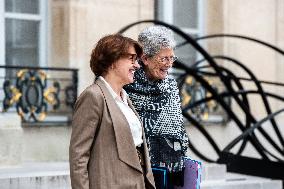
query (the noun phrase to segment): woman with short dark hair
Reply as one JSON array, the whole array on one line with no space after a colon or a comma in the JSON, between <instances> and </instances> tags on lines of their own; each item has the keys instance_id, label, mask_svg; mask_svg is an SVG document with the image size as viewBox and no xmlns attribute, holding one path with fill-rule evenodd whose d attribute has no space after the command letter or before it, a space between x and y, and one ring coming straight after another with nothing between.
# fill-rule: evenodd
<instances>
[{"instance_id":1,"label":"woman with short dark hair","mask_svg":"<svg viewBox=\"0 0 284 189\"><path fill-rule=\"evenodd\" d=\"M133 82L135 71L140 67L137 61L143 51L140 46L136 41L118 34L106 36L99 40L91 55L90 66L96 77L95 83L86 88L78 98L76 102L75 107L72 124L72 132L69 150L71 183L73 189L124 189L128 188L147 189L151 189L155 188L143 128L136 112L122 87L125 85Z\"/></svg>"}]
</instances>

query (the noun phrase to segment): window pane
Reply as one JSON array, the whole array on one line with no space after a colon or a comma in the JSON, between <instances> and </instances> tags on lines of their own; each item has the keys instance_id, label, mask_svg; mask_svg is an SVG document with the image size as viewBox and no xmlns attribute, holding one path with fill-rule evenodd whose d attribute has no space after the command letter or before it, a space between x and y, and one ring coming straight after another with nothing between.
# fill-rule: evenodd
<instances>
[{"instance_id":1,"label":"window pane","mask_svg":"<svg viewBox=\"0 0 284 189\"><path fill-rule=\"evenodd\" d=\"M38 14L39 12L39 0L5 0L5 12L10 12L23 13Z\"/></svg>"},{"instance_id":2,"label":"window pane","mask_svg":"<svg viewBox=\"0 0 284 189\"><path fill-rule=\"evenodd\" d=\"M193 28L197 28L198 14L198 0L175 0L173 4L174 8L173 9L174 14L173 12L174 25L176 25L180 27Z\"/></svg>"},{"instance_id":3,"label":"window pane","mask_svg":"<svg viewBox=\"0 0 284 189\"><path fill-rule=\"evenodd\" d=\"M187 44L182 46L175 49L175 53L178 57L179 60L189 66L195 63L197 59L197 52L189 43ZM175 34L175 38L177 46L185 41L184 39L176 35ZM198 36L192 36L194 38Z\"/></svg>"},{"instance_id":4,"label":"window pane","mask_svg":"<svg viewBox=\"0 0 284 189\"><path fill-rule=\"evenodd\" d=\"M164 9L163 11L164 3L166 3L162 0L158 0L154 2L156 3L155 6L156 4L155 10L156 8L155 13L155 17L156 15L155 19L163 21Z\"/></svg>"},{"instance_id":5,"label":"window pane","mask_svg":"<svg viewBox=\"0 0 284 189\"><path fill-rule=\"evenodd\" d=\"M30 21L11 19L6 19L5 28L5 33L6 45L5 49L6 61L6 65L30 66L37 66L39 63L39 48L38 44L39 38L39 21Z\"/></svg>"}]
</instances>

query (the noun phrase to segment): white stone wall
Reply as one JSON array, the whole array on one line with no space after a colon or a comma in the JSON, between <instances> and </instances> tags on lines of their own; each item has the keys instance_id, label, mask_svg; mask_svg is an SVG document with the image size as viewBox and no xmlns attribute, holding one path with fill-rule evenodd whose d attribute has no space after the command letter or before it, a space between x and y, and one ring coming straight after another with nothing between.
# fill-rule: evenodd
<instances>
[{"instance_id":1,"label":"white stone wall","mask_svg":"<svg viewBox=\"0 0 284 189\"><path fill-rule=\"evenodd\" d=\"M93 0L53 0L49 2L48 20L49 24L49 38L48 47L49 51L48 62L48 66L53 67L67 67L79 69L79 86L78 93L93 82L94 77L90 70L89 65L90 54L93 47L100 38L105 35L117 32L126 25L139 20L149 19L153 19L154 15L154 1L150 0L137 0L133 1L123 0L105 0L101 1ZM0 119L0 166L8 166L21 164L22 162L63 161L68 160L68 150L71 131L71 127L59 125L53 126L22 127L19 115L13 114L9 115L5 114L1 114ZM139 26L126 33L126 35L135 38L141 26Z\"/></svg>"},{"instance_id":2,"label":"white stone wall","mask_svg":"<svg viewBox=\"0 0 284 189\"><path fill-rule=\"evenodd\" d=\"M60 125L48 126L44 125L40 126L40 124L36 126L22 126L21 120L19 116L15 113L4 113L0 115L0 168L12 166L17 166L25 162L39 162L60 161L64 161L68 160L68 150L70 138L71 130L71 126Z\"/></svg>"},{"instance_id":3,"label":"white stone wall","mask_svg":"<svg viewBox=\"0 0 284 189\"><path fill-rule=\"evenodd\" d=\"M38 125L40 126L24 127L22 129L22 158L23 162L38 162L61 161L65 161L69 159L69 147L71 132L71 126L58 125L50 126L42 126Z\"/></svg>"},{"instance_id":4,"label":"white stone wall","mask_svg":"<svg viewBox=\"0 0 284 189\"><path fill-rule=\"evenodd\" d=\"M51 10L52 24L51 33L52 45L50 63L49 65L62 66L66 66L79 69L79 92L81 92L84 88L92 83L94 77L89 67L90 52L100 38L108 34L111 34L119 31L123 27L136 21L147 19L153 19L154 15L153 5L154 7L154 1L150 0L137 0L133 1L121 0L113 0L97 1L91 0L79 1L71 0L67 1L59 0L53 0L51 4L52 9ZM135 38L141 26L130 31L125 35Z\"/></svg>"},{"instance_id":5,"label":"white stone wall","mask_svg":"<svg viewBox=\"0 0 284 189\"><path fill-rule=\"evenodd\" d=\"M79 68L79 93L88 85L92 83L93 79L93 75L89 68L89 60L91 51L98 39L107 34L116 32L123 27L135 21L154 18L154 1L150 0L137 0L133 1L123 0L106 0L102 1L94 0L50 0L49 21L50 28L49 39L49 66ZM205 30L207 34L222 33L229 33L249 36L263 40L284 49L284 1L282 0L250 0L246 1L240 0L208 0L207 5ZM68 148L71 128L63 126L56 127L28 128L22 128L19 122L11 127L6 127L12 118L5 118L5 125L1 120L0 131L0 141L6 145L0 147L0 165L16 164L22 161L50 161L54 160L59 161L68 159ZM265 48L245 41L227 39L225 40L219 40L217 48L211 41L207 46L211 53L224 53L230 56L235 57L246 64L256 75L259 79L266 80L284 82L284 58ZM231 123L229 125L223 126L209 126L208 128L217 142L221 149L229 141L240 133L239 129ZM193 127L187 127L190 137L194 144L204 152L214 158L214 152L210 150L209 145L203 142L199 133ZM255 103L251 105L255 116L259 119L264 115L264 109L259 105ZM143 26L140 25L126 32L126 35L135 38ZM246 76L240 70L227 66L238 71L238 76ZM273 108L275 109L283 107L283 105L274 103ZM234 106L234 112L240 112L235 104ZM268 89L273 92L275 88L272 87ZM280 90L278 94L283 94L284 90ZM256 102L254 96L251 102ZM254 150L245 152L251 154ZM228 65L224 61L223 65ZM281 128L283 134L284 128Z\"/></svg>"},{"instance_id":6,"label":"white stone wall","mask_svg":"<svg viewBox=\"0 0 284 189\"><path fill-rule=\"evenodd\" d=\"M19 116L15 114L5 113L1 113L0 118L0 149L0 167L13 166L18 164L22 162L23 142L23 131L21 127L21 121Z\"/></svg>"}]
</instances>

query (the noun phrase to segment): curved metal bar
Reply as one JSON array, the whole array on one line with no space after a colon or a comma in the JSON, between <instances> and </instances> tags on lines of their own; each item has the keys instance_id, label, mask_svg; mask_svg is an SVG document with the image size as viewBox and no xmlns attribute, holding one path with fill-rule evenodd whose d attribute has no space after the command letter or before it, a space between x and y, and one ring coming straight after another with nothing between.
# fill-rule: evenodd
<instances>
[{"instance_id":1,"label":"curved metal bar","mask_svg":"<svg viewBox=\"0 0 284 189\"><path fill-rule=\"evenodd\" d=\"M213 34L215 35L210 35L199 37L193 38L197 41L208 39L224 37L233 38L237 38L246 40L250 41L255 42L262 45L270 48L274 50L283 55L284 55L284 51L277 47L273 45L263 41L249 37L240 35L228 34ZM185 42L178 44L177 47L181 47L189 43L186 42L185 40Z\"/></svg>"},{"instance_id":2,"label":"curved metal bar","mask_svg":"<svg viewBox=\"0 0 284 189\"><path fill-rule=\"evenodd\" d=\"M220 149L214 140L209 133L205 130L203 125L197 121L191 116L190 116L187 111L188 110L184 111L184 107L182 110L183 115L187 118L188 121L192 123L192 125L196 127L206 138L212 146L215 151L219 156L220 153ZM207 157L200 152L195 148L193 144L189 143L189 146L192 151L199 157L208 162L215 162L215 161ZM184 83L185 76L184 78L183 76L181 83Z\"/></svg>"},{"instance_id":3,"label":"curved metal bar","mask_svg":"<svg viewBox=\"0 0 284 189\"><path fill-rule=\"evenodd\" d=\"M241 83L234 74L227 69L223 67L219 67L229 75L232 76L229 78L233 79L233 80L238 88L240 89L238 90L242 90L244 89ZM246 144L247 144L247 140L244 140L238 152L237 153L237 154L241 154L245 148ZM245 93L242 94L243 102L248 108L249 110L249 105L248 100ZM250 126L250 122L251 124L250 120L249 120L247 115L246 114L246 119L245 119L246 121L245 128L249 128ZM187 111L190 109L186 107L187 108L182 108ZM251 136L255 138L257 137L253 136ZM236 92L234 91L233 91L234 93ZM232 92L229 93L232 94Z\"/></svg>"},{"instance_id":4,"label":"curved metal bar","mask_svg":"<svg viewBox=\"0 0 284 189\"><path fill-rule=\"evenodd\" d=\"M119 33L122 33L131 27L138 24L145 23L152 23L162 25L167 27L172 30L183 38L191 44L199 53L203 55L214 69L219 76L221 80L229 91L233 90L232 89L232 88L225 78L216 62L213 59L195 40L182 31L176 27L172 25L160 21L152 20L145 20L143 21L139 21L129 25L120 30ZM190 74L194 74L196 78L201 81L204 86L208 88L212 95L216 97L220 104L228 113L236 123L241 130L244 131L245 129L242 123L227 105L218 95L215 91L215 90L210 87L210 85L199 76L194 73L190 73ZM256 150L260 155L263 159L268 159L267 155L263 152L261 147L259 146L261 145L258 140L252 137L249 137L249 139ZM189 71L188 67L182 64L181 67L183 67L187 72ZM237 96L234 95L234 97L238 103L242 104L239 100Z\"/></svg>"},{"instance_id":5,"label":"curved metal bar","mask_svg":"<svg viewBox=\"0 0 284 189\"><path fill-rule=\"evenodd\" d=\"M233 63L237 65L246 71L247 75L248 73L249 75L255 84L263 101L267 114L271 114L272 113L268 102L263 89L260 83L254 74L243 64L235 59L231 58L232 57L216 55L211 58L218 59L228 60L228 62ZM260 130L260 131L265 137L275 148L277 151L283 155L284 155L284 152L271 138L261 127ZM270 120L274 130L281 144L284 146L284 140L282 135L281 134L280 130L279 130L275 121L273 117L271 120ZM246 115L251 116L252 122L254 122L255 124L256 121L252 116L251 114L248 114L249 110L242 109L245 111ZM202 62L203 61L199 61L198 64ZM205 59L202 60L205 61Z\"/></svg>"},{"instance_id":6,"label":"curved metal bar","mask_svg":"<svg viewBox=\"0 0 284 189\"><path fill-rule=\"evenodd\" d=\"M217 74L212 72L201 71L202 69L207 68L211 68L211 66L209 65L206 65L202 66L198 66L197 68L193 68L200 73L204 75L210 76L217 77ZM284 87L284 83L277 82L273 82L264 80L258 80L260 84L263 84L272 85ZM243 77L236 77L237 79L246 81L250 82L254 82L251 79ZM230 80L230 76L225 76L228 77ZM202 61L205 61L205 59L202 59ZM176 68L178 67L173 66ZM193 67L195 65L194 63ZM176 74L174 73L173 73L174 75ZM185 75L184 73L183 75Z\"/></svg>"},{"instance_id":7,"label":"curved metal bar","mask_svg":"<svg viewBox=\"0 0 284 189\"><path fill-rule=\"evenodd\" d=\"M262 119L253 126L249 128L239 136L236 138L223 149L223 151L228 152L240 141L245 138L252 134L253 131L258 128L265 122L279 114L283 112L284 110L284 109L281 109L277 111L268 115L268 116Z\"/></svg>"},{"instance_id":8,"label":"curved metal bar","mask_svg":"<svg viewBox=\"0 0 284 189\"><path fill-rule=\"evenodd\" d=\"M232 72L225 68L220 66L220 67L223 71L227 73L228 74L225 76L229 76L233 79L231 79L227 80L232 82L232 80L233 80L236 85L239 89L239 90L243 90L244 88L240 81L237 78ZM242 101L246 107L250 110L250 108L247 96L245 95L247 94L242 94ZM237 153L239 156L243 151L244 150L247 143L248 142L246 138L241 145ZM249 116L246 113L245 115L245 128L249 128L251 123ZM254 135L251 136L256 139L256 136ZM236 93L235 89L234 91L231 91L235 94Z\"/></svg>"},{"instance_id":9,"label":"curved metal bar","mask_svg":"<svg viewBox=\"0 0 284 189\"><path fill-rule=\"evenodd\" d=\"M208 76L215 76L216 78L217 74L212 72L200 71L200 70L204 68L208 68L212 67L208 65L206 66L201 66L197 68L199 69L195 69L200 73ZM284 83L277 82L273 82L262 80L258 80L260 84L263 84L272 85L284 87ZM243 77L236 77L237 79L246 81L250 82L254 82L251 79ZM229 77L231 76L226 76L230 79Z\"/></svg>"},{"instance_id":10,"label":"curved metal bar","mask_svg":"<svg viewBox=\"0 0 284 189\"><path fill-rule=\"evenodd\" d=\"M234 88L233 90L232 85L227 85L229 90L234 98L238 104L242 109L245 113L246 117L246 127L248 128L251 122L256 122L255 118L253 116L250 112L249 108L235 93ZM271 143L275 143L273 141L265 131L261 128L260 127L260 131ZM250 135L255 139L255 141L260 148L264 149L264 148L254 135ZM243 146L246 142L245 140L241 147L238 153L238 154L241 153L242 150L244 146ZM227 70L226 71L228 74L229 72L229 75L233 76L233 74ZM225 81L229 83L229 80L227 80ZM280 148L280 152L281 154L281 150ZM236 84L238 85L237 82ZM219 68L221 68L220 66ZM277 149L277 146L276 147Z\"/></svg>"},{"instance_id":11,"label":"curved metal bar","mask_svg":"<svg viewBox=\"0 0 284 189\"><path fill-rule=\"evenodd\" d=\"M221 151L217 144L216 144L214 140L208 133L200 123L198 122L193 118L186 112L183 111L183 114L187 119L189 121L204 135L219 157ZM205 159L209 160L209 162L215 162L215 161L209 158L202 154L202 153L199 152L195 155L199 155L199 157L201 157ZM197 151L199 150L194 150Z\"/></svg>"},{"instance_id":12,"label":"curved metal bar","mask_svg":"<svg viewBox=\"0 0 284 189\"><path fill-rule=\"evenodd\" d=\"M224 68L221 69L225 70L226 70L226 71L229 75L229 76L233 77L235 82L240 89L242 89L242 86L236 78L237 77L234 77L233 73L228 70ZM270 135L266 135L266 133L264 130L262 131L265 136L270 143L272 143L273 146L278 150L280 150L280 148L277 149L278 146L274 142L269 136ZM241 152L244 150L246 143L247 145L247 141L248 140L244 139L242 144L238 152L237 153L238 155L242 153ZM280 159L263 147L262 146L263 150L264 151L265 151L271 156L278 160L280 160ZM246 127L249 128L250 122L247 118L246 121L247 119L246 123ZM233 93L230 94L233 95L235 94L235 92L234 90ZM255 137L255 136L253 133L251 136ZM243 99L246 99L246 97L243 97ZM248 114L246 114L246 117L248 117ZM248 106L247 106L248 108L250 107ZM262 129L260 128L259 128L260 130Z\"/></svg>"},{"instance_id":13,"label":"curved metal bar","mask_svg":"<svg viewBox=\"0 0 284 189\"><path fill-rule=\"evenodd\" d=\"M230 34L215 34L213 35L209 35L195 38L196 41L205 40L203 39L217 38L222 37L237 38L246 40L255 42L262 45L270 48L274 50L283 55L284 55L284 51L277 47L273 45L263 41L249 37L245 36Z\"/></svg>"},{"instance_id":14,"label":"curved metal bar","mask_svg":"<svg viewBox=\"0 0 284 189\"><path fill-rule=\"evenodd\" d=\"M195 147L190 141L189 139L189 144L188 145L191 150L200 158L206 161L212 163L216 161L213 160L208 158L198 151L196 147Z\"/></svg>"},{"instance_id":15,"label":"curved metal bar","mask_svg":"<svg viewBox=\"0 0 284 189\"><path fill-rule=\"evenodd\" d=\"M187 107L183 109L186 111L188 111L188 110L197 106L203 103L209 102L210 101L215 99L211 96L212 97L207 97L200 100L196 101L193 103L186 106ZM244 94L248 95L249 94L258 94L258 91L254 90L244 90L240 91L236 91L236 94L240 95ZM265 93L266 95L274 98L278 100L284 101L284 97L282 97L278 95L266 92ZM222 92L224 93L219 93L219 96L224 97L222 98L226 97L230 97L231 95L231 93L227 92Z\"/></svg>"},{"instance_id":16,"label":"curved metal bar","mask_svg":"<svg viewBox=\"0 0 284 189\"><path fill-rule=\"evenodd\" d=\"M202 128L203 131L201 131L206 138L208 139L211 144L215 143L208 133L203 128L197 121L187 114L187 110L189 109L183 109L183 113L186 118L195 126L196 126L196 128L200 130ZM281 159L280 159L268 150L263 147L262 146L263 151L264 151L269 154L269 155L277 160L282 161ZM237 154L241 154L241 153L245 147L247 141L248 140L244 139L243 143L240 148ZM207 158L199 152L196 152L196 150L193 150L199 157L204 159L209 159ZM212 98L214 97L210 97L210 100L214 99ZM255 137L253 133L252 136L254 136ZM239 94L243 94L243 91L242 93ZM254 92L257 93L257 91ZM208 97L207 99L209 99ZM209 139L210 137L210 141ZM207 161L209 160L205 160Z\"/></svg>"},{"instance_id":17,"label":"curved metal bar","mask_svg":"<svg viewBox=\"0 0 284 189\"><path fill-rule=\"evenodd\" d=\"M193 125L197 127L198 130L203 129L203 127L198 125L200 125L200 124L187 114L188 109L184 109L183 107L183 114ZM204 130L202 132L204 136L208 139L210 136L210 140L209 140L213 145L213 141L215 145L215 143L211 137L207 132L208 131ZM247 141L245 139L244 142L240 149L238 153L241 153L244 148L245 145ZM249 127L249 125L245 126L248 127ZM255 136L251 136L254 137L255 139ZM181 82L184 83L184 82L185 81ZM241 86L240 86L241 88L243 87ZM249 123L248 121L247 123ZM219 153L218 154L219 156Z\"/></svg>"},{"instance_id":18,"label":"curved metal bar","mask_svg":"<svg viewBox=\"0 0 284 189\"><path fill-rule=\"evenodd\" d=\"M226 56L213 56L213 58L217 58L229 60L229 61L234 63L236 64L245 70L250 76L256 85L257 89L258 89L263 101L267 114L271 114L272 112L270 108L270 106L268 102L263 89L261 85L256 77L245 65L234 59ZM273 117L272 119L270 119L271 122L275 132L279 140L282 145L283 147L284 145L284 140L282 135L281 134L280 130L279 130L275 121ZM280 149L280 153L284 155L284 151L282 149L282 152L280 147L278 150L279 151ZM268 137L270 136L268 135L267 135ZM276 142L275 145L277 145Z\"/></svg>"},{"instance_id":19,"label":"curved metal bar","mask_svg":"<svg viewBox=\"0 0 284 189\"><path fill-rule=\"evenodd\" d=\"M224 101L207 82L207 81L202 78L196 71L195 69L192 69L186 66L178 61L176 61L175 64L181 68L184 68L182 69L186 70L187 74L191 75L199 82L212 94L212 98L215 98L217 102L219 102L221 105L223 102L224 106L222 106L224 109L233 120L237 123L238 118L237 117L233 112L227 105ZM255 139L252 135L251 137L250 135L252 144L257 146L256 149L257 151L257 148L262 149L262 148L257 145L260 145L258 141L253 139ZM260 152L265 155L261 156L265 159L269 159L268 158L262 151ZM245 129L243 125L240 125L243 127L240 129L244 131ZM232 94L231 91L230 93ZM255 141L255 145L254 143Z\"/></svg>"}]
</instances>

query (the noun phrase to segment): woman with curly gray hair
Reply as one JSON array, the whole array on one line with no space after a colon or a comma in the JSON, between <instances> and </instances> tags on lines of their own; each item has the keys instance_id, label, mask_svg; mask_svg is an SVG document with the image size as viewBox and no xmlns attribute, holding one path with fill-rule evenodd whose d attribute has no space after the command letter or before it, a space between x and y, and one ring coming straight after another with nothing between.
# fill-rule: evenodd
<instances>
[{"instance_id":1,"label":"woman with curly gray hair","mask_svg":"<svg viewBox=\"0 0 284 189\"><path fill-rule=\"evenodd\" d=\"M168 76L168 73L174 62L177 58L174 53L175 41L172 33L168 28L161 26L152 26L143 30L138 37L138 42L142 45L143 51L140 62L141 68L135 72L134 81L131 85L124 86L141 118L145 129L146 138L149 149L150 158L152 166L165 167L169 173L168 182L171 189L174 185L183 185L184 157L186 153L188 145L188 137L183 124L183 119L180 100L179 93L176 81ZM157 185L157 177L154 175Z\"/></svg>"}]
</instances>

